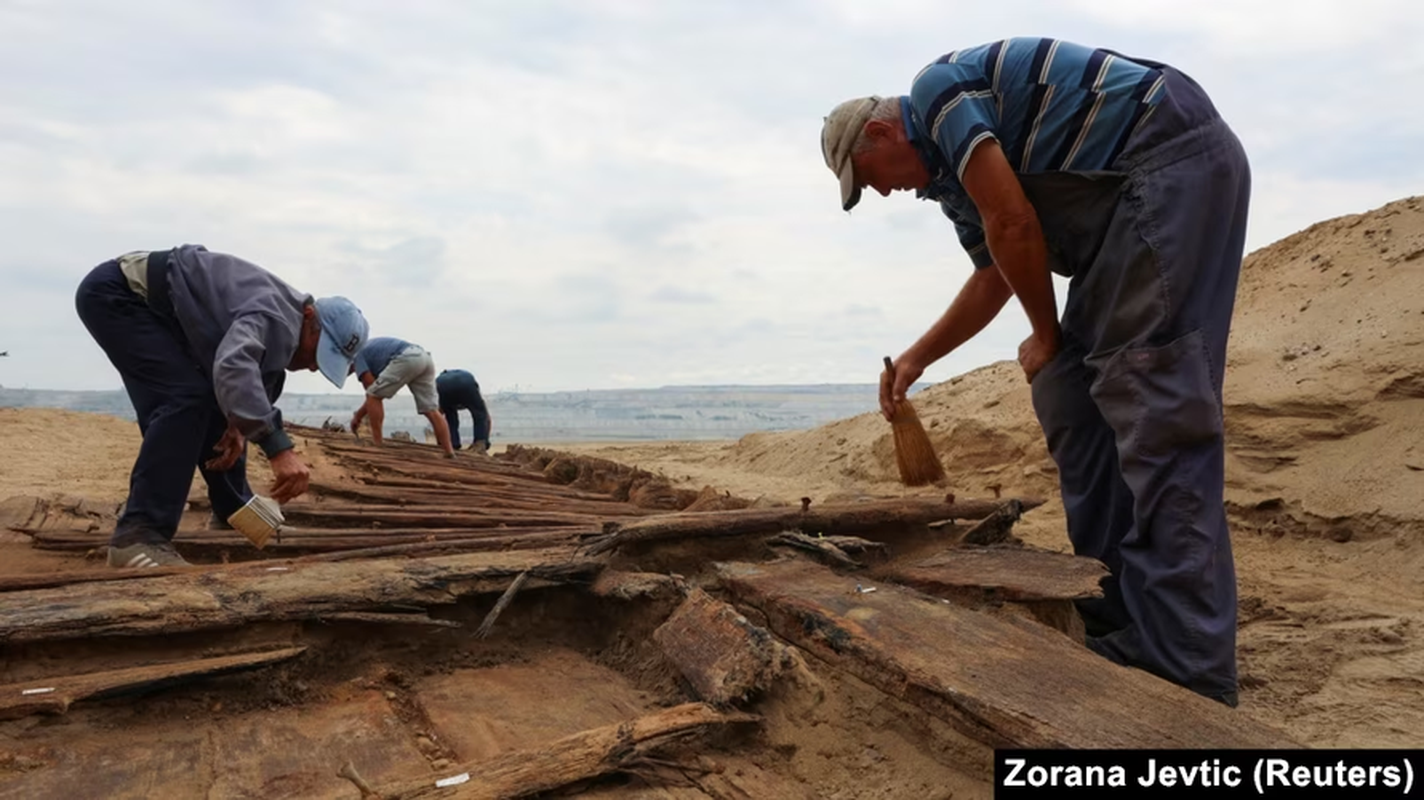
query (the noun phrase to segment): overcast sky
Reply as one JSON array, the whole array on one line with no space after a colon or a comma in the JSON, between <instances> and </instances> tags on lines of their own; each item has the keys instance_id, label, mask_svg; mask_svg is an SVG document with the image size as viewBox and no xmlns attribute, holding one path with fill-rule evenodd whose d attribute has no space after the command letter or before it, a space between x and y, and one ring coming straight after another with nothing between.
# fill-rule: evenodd
<instances>
[{"instance_id":1,"label":"overcast sky","mask_svg":"<svg viewBox=\"0 0 1424 800\"><path fill-rule=\"evenodd\" d=\"M470 368L486 390L544 391L696 384L870 383L877 379L881 356L899 354L939 315L972 269L937 206L903 193L884 199L870 192L851 215L839 210L836 184L818 150L821 119L839 101L864 94L904 94L918 69L944 52L1014 35L1055 36L1173 63L1202 83L1247 146L1255 181L1248 249L1256 249L1319 220L1424 192L1423 4L1406 0L1149 3L1134 0L956 3L910 0L520 0L232 0L0 0L0 351L0 385L110 390L120 379L74 315L73 290L90 267L125 251L198 243L252 260L313 295L346 294L365 310L374 335L396 335L431 349L439 366ZM1028 327L1013 300L990 330L925 373L935 381L1014 354ZM288 392L331 391L319 375L303 373L288 382Z\"/></svg>"}]
</instances>

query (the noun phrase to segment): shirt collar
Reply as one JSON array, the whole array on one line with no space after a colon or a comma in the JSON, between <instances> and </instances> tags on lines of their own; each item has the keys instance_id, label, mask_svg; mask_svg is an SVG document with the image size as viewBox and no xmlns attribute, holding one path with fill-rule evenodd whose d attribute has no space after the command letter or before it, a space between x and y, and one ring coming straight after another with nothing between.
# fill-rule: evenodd
<instances>
[{"instance_id":1,"label":"shirt collar","mask_svg":"<svg viewBox=\"0 0 1424 800\"><path fill-rule=\"evenodd\" d=\"M931 177L931 183L927 188L916 190L917 197L921 199L938 199L945 191L946 178L953 174L928 135L925 128L914 109L908 96L901 96L900 100L903 122L907 137L924 164Z\"/></svg>"}]
</instances>

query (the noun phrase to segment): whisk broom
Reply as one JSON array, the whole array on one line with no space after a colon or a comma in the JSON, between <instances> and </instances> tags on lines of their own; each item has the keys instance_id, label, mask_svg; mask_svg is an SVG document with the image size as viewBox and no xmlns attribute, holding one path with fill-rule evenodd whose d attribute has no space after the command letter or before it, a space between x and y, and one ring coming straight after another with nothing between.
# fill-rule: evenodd
<instances>
[{"instance_id":1,"label":"whisk broom","mask_svg":"<svg viewBox=\"0 0 1424 800\"><path fill-rule=\"evenodd\" d=\"M908 486L919 486L942 481L946 478L944 469L914 408L908 400L895 403L891 421L897 463L902 483ZM894 377L894 368L891 357L885 356L884 364L893 385Z\"/></svg>"}]
</instances>

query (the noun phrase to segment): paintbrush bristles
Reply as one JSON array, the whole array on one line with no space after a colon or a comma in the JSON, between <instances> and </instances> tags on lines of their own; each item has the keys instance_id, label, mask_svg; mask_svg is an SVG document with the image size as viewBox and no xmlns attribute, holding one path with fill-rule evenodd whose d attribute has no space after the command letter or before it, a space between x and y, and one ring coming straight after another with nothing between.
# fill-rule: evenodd
<instances>
[{"instance_id":1,"label":"paintbrush bristles","mask_svg":"<svg viewBox=\"0 0 1424 800\"><path fill-rule=\"evenodd\" d=\"M942 481L946 478L945 471L934 450L931 442L912 404L907 400L896 404L891 423L897 463L902 482L907 486L921 486Z\"/></svg>"}]
</instances>

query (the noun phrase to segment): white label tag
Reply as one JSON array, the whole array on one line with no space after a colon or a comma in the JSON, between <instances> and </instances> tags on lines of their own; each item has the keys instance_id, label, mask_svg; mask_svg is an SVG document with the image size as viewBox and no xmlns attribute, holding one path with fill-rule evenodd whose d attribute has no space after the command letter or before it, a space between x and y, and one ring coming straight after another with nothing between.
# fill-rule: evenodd
<instances>
[{"instance_id":1,"label":"white label tag","mask_svg":"<svg viewBox=\"0 0 1424 800\"><path fill-rule=\"evenodd\" d=\"M438 780L434 783L437 788L441 788L463 784L470 780L470 773L461 773L461 774Z\"/></svg>"}]
</instances>

